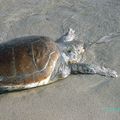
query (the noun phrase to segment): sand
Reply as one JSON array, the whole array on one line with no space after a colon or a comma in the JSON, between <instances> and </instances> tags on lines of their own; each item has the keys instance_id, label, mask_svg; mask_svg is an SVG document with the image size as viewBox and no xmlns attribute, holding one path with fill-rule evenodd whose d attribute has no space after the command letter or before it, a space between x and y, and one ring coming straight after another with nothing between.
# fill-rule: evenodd
<instances>
[{"instance_id":1,"label":"sand","mask_svg":"<svg viewBox=\"0 0 120 120\"><path fill-rule=\"evenodd\" d=\"M104 77L97 75L71 75L66 79L47 86L37 88L23 91L3 94L0 95L0 120L120 120L120 77L113 79L108 77ZM70 27L76 30L76 32L78 39L84 42L92 42L108 34L113 33L120 32L120 0L0 0L0 41L3 42L10 40L16 37L31 35L45 35L50 37L55 40L61 36ZM116 70L119 75L120 67L120 37L115 37L112 42L95 46L94 46L87 52L86 62L93 63L106 66Z\"/></svg>"}]
</instances>

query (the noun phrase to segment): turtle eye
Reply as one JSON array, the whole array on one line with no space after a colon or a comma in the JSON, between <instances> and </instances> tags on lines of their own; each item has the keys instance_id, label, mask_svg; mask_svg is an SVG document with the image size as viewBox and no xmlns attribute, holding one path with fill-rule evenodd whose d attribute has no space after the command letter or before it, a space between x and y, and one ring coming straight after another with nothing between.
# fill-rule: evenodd
<instances>
[{"instance_id":1,"label":"turtle eye","mask_svg":"<svg viewBox=\"0 0 120 120\"><path fill-rule=\"evenodd\" d=\"M68 53L71 53L71 50L68 50Z\"/></svg>"},{"instance_id":2,"label":"turtle eye","mask_svg":"<svg viewBox=\"0 0 120 120\"><path fill-rule=\"evenodd\" d=\"M81 53L81 51L82 50L78 49L78 53Z\"/></svg>"}]
</instances>

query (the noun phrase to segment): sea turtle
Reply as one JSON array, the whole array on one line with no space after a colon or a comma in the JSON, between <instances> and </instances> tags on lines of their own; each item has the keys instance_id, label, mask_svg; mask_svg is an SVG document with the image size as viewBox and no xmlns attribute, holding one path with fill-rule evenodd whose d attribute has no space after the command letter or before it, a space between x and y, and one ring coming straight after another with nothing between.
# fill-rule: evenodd
<instances>
[{"instance_id":1,"label":"sea turtle","mask_svg":"<svg viewBox=\"0 0 120 120\"><path fill-rule=\"evenodd\" d=\"M58 39L59 40L53 41L51 38L42 36L34 36L24 37L20 39L16 39L16 40L10 43L11 42L4 43L0 45L0 92L26 89L44 85L55 82L56 81L60 79L63 79L67 77L71 74L80 74L78 73L87 74L98 74L104 76L117 77L117 75L116 71L112 70L111 69L91 64L81 63L82 56L85 51L84 45L81 41L75 40L75 32L74 30L70 28L68 32Z\"/></svg>"}]
</instances>

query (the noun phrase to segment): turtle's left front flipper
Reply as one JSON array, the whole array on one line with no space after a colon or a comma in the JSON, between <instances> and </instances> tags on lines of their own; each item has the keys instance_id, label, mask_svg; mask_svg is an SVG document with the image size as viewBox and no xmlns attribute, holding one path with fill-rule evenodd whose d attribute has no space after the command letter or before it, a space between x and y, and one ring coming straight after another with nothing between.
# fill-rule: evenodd
<instances>
[{"instance_id":1,"label":"turtle's left front flipper","mask_svg":"<svg viewBox=\"0 0 120 120\"><path fill-rule=\"evenodd\" d=\"M113 70L112 70L109 68L107 68L99 66L92 64L86 64L82 63L84 64L76 63L74 64L72 64L70 65L71 69L71 73L74 74L80 74L78 73L85 74L98 74L104 76L115 77L113 78L118 77L117 72Z\"/></svg>"}]
</instances>

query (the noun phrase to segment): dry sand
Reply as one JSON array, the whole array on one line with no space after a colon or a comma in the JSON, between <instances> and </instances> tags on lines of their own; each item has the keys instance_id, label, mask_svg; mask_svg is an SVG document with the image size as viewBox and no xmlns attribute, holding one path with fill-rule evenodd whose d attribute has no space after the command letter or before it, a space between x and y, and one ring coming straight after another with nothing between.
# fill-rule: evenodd
<instances>
[{"instance_id":1,"label":"dry sand","mask_svg":"<svg viewBox=\"0 0 120 120\"><path fill-rule=\"evenodd\" d=\"M114 79L106 77L102 77L97 75L78 75L76 76L72 75L66 79L47 86L37 88L23 91L4 94L0 94L0 120L120 120L120 78L116 78ZM0 0L0 41L2 42L10 40L16 37L24 36L29 35L44 35L52 37L53 39L57 39L59 37L70 27L76 30L79 39L85 42L89 42L94 41L101 37L110 33L116 32L120 31L120 0ZM100 46L94 46L87 55L87 63L93 63L100 64L115 69L119 75L120 67L120 37L118 37L108 44L98 45Z\"/></svg>"}]
</instances>

